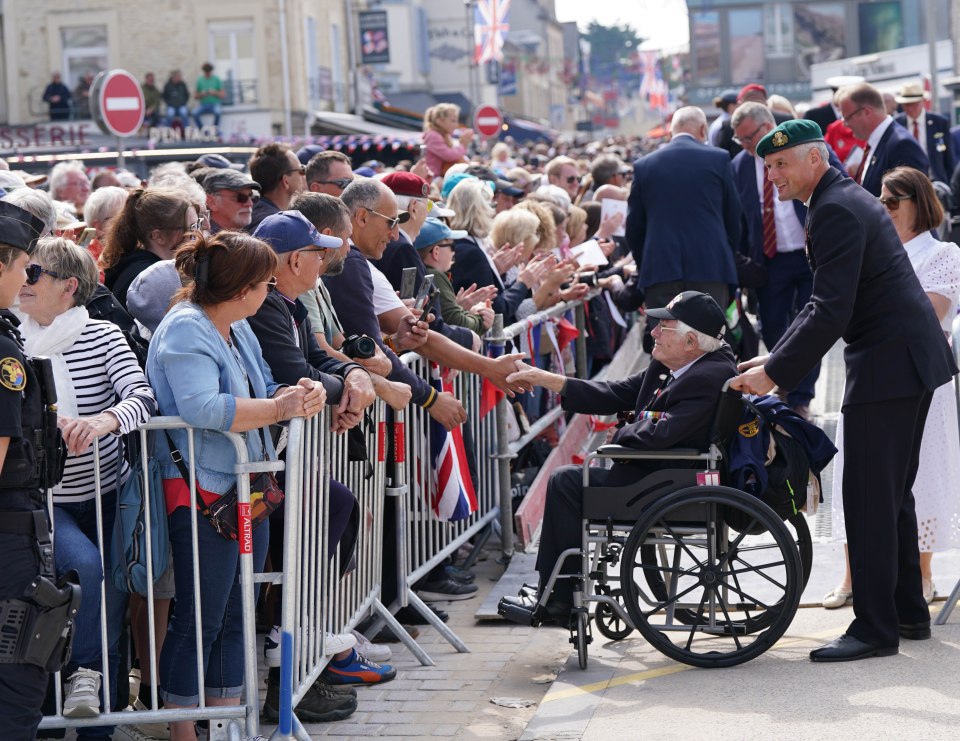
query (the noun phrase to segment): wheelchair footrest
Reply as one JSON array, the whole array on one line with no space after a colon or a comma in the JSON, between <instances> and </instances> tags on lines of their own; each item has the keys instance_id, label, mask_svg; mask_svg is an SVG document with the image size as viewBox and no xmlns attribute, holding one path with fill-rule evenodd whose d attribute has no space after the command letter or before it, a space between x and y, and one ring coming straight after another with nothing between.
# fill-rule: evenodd
<instances>
[{"instance_id":1,"label":"wheelchair footrest","mask_svg":"<svg viewBox=\"0 0 960 741\"><path fill-rule=\"evenodd\" d=\"M512 603L502 598L498 605L498 614L507 620L514 623L526 626L538 627L541 621L537 613L537 609Z\"/></svg>"}]
</instances>

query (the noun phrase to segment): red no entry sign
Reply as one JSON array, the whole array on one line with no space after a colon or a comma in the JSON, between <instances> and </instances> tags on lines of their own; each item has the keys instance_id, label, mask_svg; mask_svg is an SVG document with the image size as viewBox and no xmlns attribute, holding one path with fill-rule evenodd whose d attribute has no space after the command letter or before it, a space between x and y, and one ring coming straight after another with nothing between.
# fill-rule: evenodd
<instances>
[{"instance_id":1,"label":"red no entry sign","mask_svg":"<svg viewBox=\"0 0 960 741\"><path fill-rule=\"evenodd\" d=\"M484 105L477 109L474 116L474 127L482 136L489 137L497 135L500 131L503 123L502 115L496 107L489 105Z\"/></svg>"},{"instance_id":2,"label":"red no entry sign","mask_svg":"<svg viewBox=\"0 0 960 741\"><path fill-rule=\"evenodd\" d=\"M143 124L145 109L143 93L140 84L134 76L124 70L117 69L104 73L94 84L96 96L96 121L106 133L121 137L126 137L137 133Z\"/></svg>"}]
</instances>

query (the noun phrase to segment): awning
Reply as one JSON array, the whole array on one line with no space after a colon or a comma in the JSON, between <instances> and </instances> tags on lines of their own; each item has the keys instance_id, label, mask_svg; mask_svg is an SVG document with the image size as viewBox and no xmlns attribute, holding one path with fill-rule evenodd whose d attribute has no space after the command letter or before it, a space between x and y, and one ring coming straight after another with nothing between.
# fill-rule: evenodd
<instances>
[{"instance_id":1,"label":"awning","mask_svg":"<svg viewBox=\"0 0 960 741\"><path fill-rule=\"evenodd\" d=\"M514 117L505 116L505 129L500 133L500 138L511 137L518 141L526 142L531 141L540 141L551 143L557 138L558 133L548 127L533 121Z\"/></svg>"},{"instance_id":2,"label":"awning","mask_svg":"<svg viewBox=\"0 0 960 741\"><path fill-rule=\"evenodd\" d=\"M411 130L369 121L362 116L346 113L323 111L314 111L314 120L311 127L311 133L316 136L329 135L335 136L342 135L355 135L360 134L385 138L409 139L413 133Z\"/></svg>"},{"instance_id":3,"label":"awning","mask_svg":"<svg viewBox=\"0 0 960 741\"><path fill-rule=\"evenodd\" d=\"M375 103L375 108L383 114L397 117L397 120L406 120L406 122L419 128L422 126L423 115L427 109L439 103L453 103L461 109L462 116L469 117L472 111L472 104L465 96L458 92L448 93L432 93L422 91L418 92L391 93L386 96L386 100Z\"/></svg>"}]
</instances>

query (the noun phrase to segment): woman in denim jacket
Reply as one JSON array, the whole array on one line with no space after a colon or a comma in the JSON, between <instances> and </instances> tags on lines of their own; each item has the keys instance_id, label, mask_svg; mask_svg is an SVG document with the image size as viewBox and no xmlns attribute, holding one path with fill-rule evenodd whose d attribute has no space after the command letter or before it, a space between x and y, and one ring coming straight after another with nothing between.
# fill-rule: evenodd
<instances>
[{"instance_id":1,"label":"woman in denim jacket","mask_svg":"<svg viewBox=\"0 0 960 741\"><path fill-rule=\"evenodd\" d=\"M276 456L266 427L299 416L311 416L319 412L326 400L322 385L306 378L293 387L276 385L261 355L260 345L244 319L258 310L275 281L276 255L266 243L239 232L223 232L185 244L176 251L175 264L187 283L152 338L147 364L148 377L156 393L160 414L179 416L199 431L195 436L197 500L209 504L236 485L234 446L221 432L244 432L250 461ZM199 700L196 665L193 565L190 518L197 516L205 704L209 705L239 705L243 684L242 610L239 580L239 543L221 537L205 519L190 510L189 486L172 460L166 435L157 438L154 452L163 470L177 599L161 654L159 672L162 699L168 708L198 706ZM270 534L265 522L254 529L254 570L262 570ZM196 739L193 722L171 723L171 740ZM189 467L187 435L182 429L168 433Z\"/></svg>"}]
</instances>

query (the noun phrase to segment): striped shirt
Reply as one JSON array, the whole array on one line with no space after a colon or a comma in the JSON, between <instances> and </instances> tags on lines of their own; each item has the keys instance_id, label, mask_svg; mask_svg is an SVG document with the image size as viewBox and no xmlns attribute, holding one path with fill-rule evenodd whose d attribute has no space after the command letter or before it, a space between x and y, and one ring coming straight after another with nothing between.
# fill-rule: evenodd
<instances>
[{"instance_id":1,"label":"striped shirt","mask_svg":"<svg viewBox=\"0 0 960 741\"><path fill-rule=\"evenodd\" d=\"M90 320L72 347L62 353L74 385L78 417L91 417L105 411L112 413L119 421L119 430L99 438L101 492L113 491L127 478L129 467L122 455L121 436L134 430L149 419L156 409L155 396L118 326L103 320ZM62 481L54 490L54 503L61 504L91 500L95 494L94 448L92 444L83 454L68 456Z\"/></svg>"}]
</instances>

